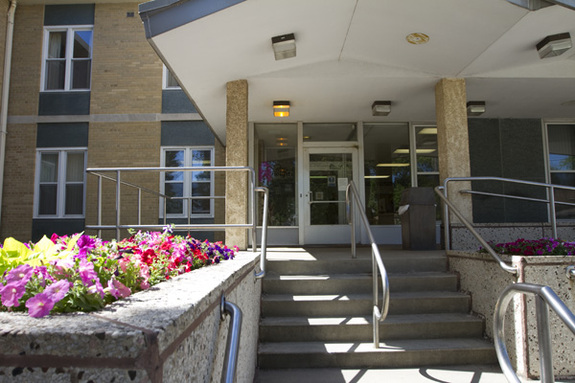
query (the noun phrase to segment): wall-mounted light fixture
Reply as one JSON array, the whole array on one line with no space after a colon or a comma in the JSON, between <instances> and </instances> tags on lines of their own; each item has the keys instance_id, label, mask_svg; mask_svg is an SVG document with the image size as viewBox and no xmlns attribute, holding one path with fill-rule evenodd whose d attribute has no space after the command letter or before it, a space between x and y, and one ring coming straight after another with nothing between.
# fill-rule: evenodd
<instances>
[{"instance_id":1,"label":"wall-mounted light fixture","mask_svg":"<svg viewBox=\"0 0 575 383\"><path fill-rule=\"evenodd\" d=\"M290 113L290 101L274 101L273 104L273 111L274 117L288 117Z\"/></svg>"},{"instance_id":2,"label":"wall-mounted light fixture","mask_svg":"<svg viewBox=\"0 0 575 383\"><path fill-rule=\"evenodd\" d=\"M288 34L272 37L272 46L274 51L275 61L290 58L296 56L296 52L295 35L292 33Z\"/></svg>"},{"instance_id":3,"label":"wall-mounted light fixture","mask_svg":"<svg viewBox=\"0 0 575 383\"><path fill-rule=\"evenodd\" d=\"M536 45L537 50L539 55L541 59L551 57L559 56L572 47L572 43L569 32L568 32L547 36Z\"/></svg>"},{"instance_id":4,"label":"wall-mounted light fixture","mask_svg":"<svg viewBox=\"0 0 575 383\"><path fill-rule=\"evenodd\" d=\"M391 111L391 101L375 101L372 105L372 115L375 116L388 116Z\"/></svg>"},{"instance_id":5,"label":"wall-mounted light fixture","mask_svg":"<svg viewBox=\"0 0 575 383\"><path fill-rule=\"evenodd\" d=\"M483 101L470 101L468 102L467 103L467 115L470 116L479 116L483 114L486 110L485 102Z\"/></svg>"}]
</instances>

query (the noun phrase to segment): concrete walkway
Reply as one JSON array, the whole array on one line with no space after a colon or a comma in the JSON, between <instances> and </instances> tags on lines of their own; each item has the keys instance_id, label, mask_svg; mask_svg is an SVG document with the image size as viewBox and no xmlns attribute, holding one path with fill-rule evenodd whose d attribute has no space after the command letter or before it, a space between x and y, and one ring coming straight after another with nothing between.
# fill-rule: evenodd
<instances>
[{"instance_id":1,"label":"concrete walkway","mask_svg":"<svg viewBox=\"0 0 575 383\"><path fill-rule=\"evenodd\" d=\"M362 383L484 383L508 383L505 377L497 366L444 366L424 367L408 369L303 369L258 371L254 383ZM575 380L556 380L556 383L573 383ZM525 382L539 382L532 380L521 380Z\"/></svg>"}]
</instances>

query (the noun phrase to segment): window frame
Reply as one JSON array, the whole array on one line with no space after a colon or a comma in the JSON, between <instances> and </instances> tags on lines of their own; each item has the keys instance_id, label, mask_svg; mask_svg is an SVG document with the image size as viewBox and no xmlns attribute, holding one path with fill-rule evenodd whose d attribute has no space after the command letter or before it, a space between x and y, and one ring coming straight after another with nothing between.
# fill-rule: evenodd
<instances>
[{"instance_id":1,"label":"window frame","mask_svg":"<svg viewBox=\"0 0 575 383\"><path fill-rule=\"evenodd\" d=\"M36 160L34 190L34 219L72 219L85 218L86 206L86 193L87 185L86 178L87 156L87 147L67 147L65 148L36 148ZM41 164L42 154L51 154L49 153L58 154L58 172L56 184L57 185L56 214L40 214L39 210L40 206L40 198L41 174L42 162ZM69 153L82 153L84 162L83 178L81 184L83 185L82 202L82 214L66 214L66 185L71 183L66 181L67 163L67 159ZM73 182L76 184L80 184L80 182Z\"/></svg>"},{"instance_id":2,"label":"window frame","mask_svg":"<svg viewBox=\"0 0 575 383\"><path fill-rule=\"evenodd\" d=\"M210 166L214 166L215 156L215 146L161 146L161 167L166 167L166 152L171 151L184 151L184 167L192 167L193 151L198 150L210 150ZM187 171L183 173L183 196L191 196L192 190L192 184L195 182L210 183L210 196L214 196L215 188L215 172L211 172L210 181L192 181L192 171ZM160 207L160 218L170 218L179 219L188 217L188 203L184 200L182 212L178 214L170 213L165 216L163 198L159 200ZM191 212L190 218L214 218L214 199L210 199L209 213L195 213ZM166 172L160 172L160 193L164 194L166 182L165 176Z\"/></svg>"},{"instance_id":3,"label":"window frame","mask_svg":"<svg viewBox=\"0 0 575 383\"><path fill-rule=\"evenodd\" d=\"M163 68L162 89L165 90L181 90L181 86L179 85L173 86L169 86L168 84L168 80L171 75L177 83L177 80L173 75L165 64L164 63Z\"/></svg>"},{"instance_id":4,"label":"window frame","mask_svg":"<svg viewBox=\"0 0 575 383\"><path fill-rule=\"evenodd\" d=\"M92 80L92 66L93 54L94 26L92 25L61 25L57 26L44 26L42 62L41 75L41 92L79 92L91 90ZM66 49L64 81L64 89L46 89L47 69L50 35L54 32L66 32ZM76 31L90 31L92 34L92 42L90 46L89 56L90 66L89 76L88 80L89 84L89 88L72 88L72 65L73 57L74 35Z\"/></svg>"}]
</instances>

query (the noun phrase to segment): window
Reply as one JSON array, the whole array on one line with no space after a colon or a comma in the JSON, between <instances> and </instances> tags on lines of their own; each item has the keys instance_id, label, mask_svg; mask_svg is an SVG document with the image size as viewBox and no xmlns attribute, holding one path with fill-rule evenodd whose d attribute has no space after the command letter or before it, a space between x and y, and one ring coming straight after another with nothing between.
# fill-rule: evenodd
<instances>
[{"instance_id":1,"label":"window","mask_svg":"<svg viewBox=\"0 0 575 383\"><path fill-rule=\"evenodd\" d=\"M550 183L568 186L575 186L575 124L547 124L547 130L548 136L549 158ZM563 205L556 205L557 218L564 219L575 219L575 206ZM575 203L575 191L557 189L555 192L555 198L556 202L560 202Z\"/></svg>"},{"instance_id":2,"label":"window","mask_svg":"<svg viewBox=\"0 0 575 383\"><path fill-rule=\"evenodd\" d=\"M163 68L164 68L163 75L163 89L181 89L181 88L175 77L172 74L168 68L164 65Z\"/></svg>"},{"instance_id":3,"label":"window","mask_svg":"<svg viewBox=\"0 0 575 383\"><path fill-rule=\"evenodd\" d=\"M166 211L168 217L177 218L183 218L188 217L188 211L190 216L195 217L212 217L213 205L213 199L203 197L213 196L213 172L207 171L175 171L171 172L166 172L162 174L161 192L171 197L176 197L173 199L168 199L166 203ZM210 147L173 147L173 148L162 148L162 166L167 167L191 167L212 166L214 159L214 150ZM163 213L163 200L160 209Z\"/></svg>"},{"instance_id":4,"label":"window","mask_svg":"<svg viewBox=\"0 0 575 383\"><path fill-rule=\"evenodd\" d=\"M84 216L85 176L86 149L72 149L60 150L54 149L37 151L35 216L39 218L80 218Z\"/></svg>"},{"instance_id":5,"label":"window","mask_svg":"<svg viewBox=\"0 0 575 383\"><path fill-rule=\"evenodd\" d=\"M44 64L42 74L42 91L51 91L90 90L93 27L89 26L81 27L49 27L45 28L44 52Z\"/></svg>"}]
</instances>

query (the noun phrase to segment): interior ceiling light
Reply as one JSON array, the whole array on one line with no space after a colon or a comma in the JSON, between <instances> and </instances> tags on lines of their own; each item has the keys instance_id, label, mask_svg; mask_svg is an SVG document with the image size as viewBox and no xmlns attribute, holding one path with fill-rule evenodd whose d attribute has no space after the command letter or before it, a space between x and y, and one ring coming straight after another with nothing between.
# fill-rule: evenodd
<instances>
[{"instance_id":1,"label":"interior ceiling light","mask_svg":"<svg viewBox=\"0 0 575 383\"><path fill-rule=\"evenodd\" d=\"M432 153L436 151L436 149L416 149L416 153L419 154L427 154ZM406 148L405 149L399 148L401 149L397 149L392 153L397 154L409 154L410 152L410 150Z\"/></svg>"},{"instance_id":2,"label":"interior ceiling light","mask_svg":"<svg viewBox=\"0 0 575 383\"><path fill-rule=\"evenodd\" d=\"M558 56L562 54L568 50L572 47L572 43L569 32L568 32L547 36L536 45L537 50L539 55L541 59Z\"/></svg>"},{"instance_id":3,"label":"interior ceiling light","mask_svg":"<svg viewBox=\"0 0 575 383\"><path fill-rule=\"evenodd\" d=\"M483 114L486 110L485 102L483 101L470 101L468 102L467 103L467 115L470 116L479 116Z\"/></svg>"},{"instance_id":4,"label":"interior ceiling light","mask_svg":"<svg viewBox=\"0 0 575 383\"><path fill-rule=\"evenodd\" d=\"M275 61L290 58L296 56L296 50L295 37L293 33L272 37L272 46L274 51Z\"/></svg>"},{"instance_id":5,"label":"interior ceiling light","mask_svg":"<svg viewBox=\"0 0 575 383\"><path fill-rule=\"evenodd\" d=\"M365 179L383 179L390 178L390 176L388 175L376 175L374 176L364 176Z\"/></svg>"},{"instance_id":6,"label":"interior ceiling light","mask_svg":"<svg viewBox=\"0 0 575 383\"><path fill-rule=\"evenodd\" d=\"M406 36L406 40L411 44L418 45L425 44L430 41L429 40L429 36L423 33L412 33Z\"/></svg>"},{"instance_id":7,"label":"interior ceiling light","mask_svg":"<svg viewBox=\"0 0 575 383\"><path fill-rule=\"evenodd\" d=\"M427 127L422 129L416 134L431 135L437 135L437 128L435 127Z\"/></svg>"},{"instance_id":8,"label":"interior ceiling light","mask_svg":"<svg viewBox=\"0 0 575 383\"><path fill-rule=\"evenodd\" d=\"M290 113L290 101L274 101L273 104L273 111L274 117L288 117Z\"/></svg>"},{"instance_id":9,"label":"interior ceiling light","mask_svg":"<svg viewBox=\"0 0 575 383\"><path fill-rule=\"evenodd\" d=\"M380 167L406 167L410 165L409 163L379 163L375 166Z\"/></svg>"},{"instance_id":10,"label":"interior ceiling light","mask_svg":"<svg viewBox=\"0 0 575 383\"><path fill-rule=\"evenodd\" d=\"M391 101L375 101L372 105L372 115L375 116L388 116L391 111Z\"/></svg>"}]
</instances>

